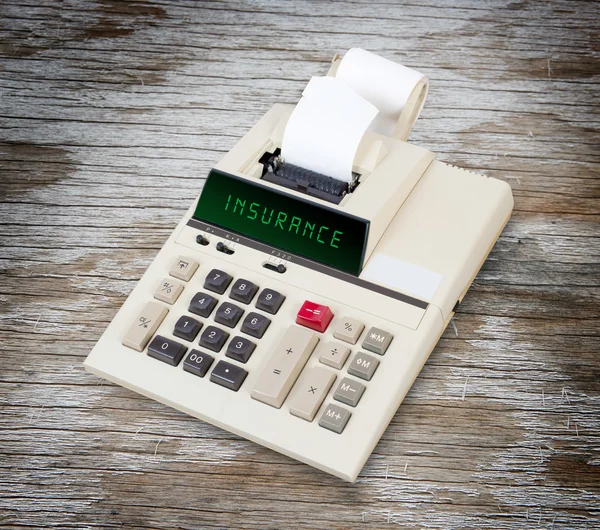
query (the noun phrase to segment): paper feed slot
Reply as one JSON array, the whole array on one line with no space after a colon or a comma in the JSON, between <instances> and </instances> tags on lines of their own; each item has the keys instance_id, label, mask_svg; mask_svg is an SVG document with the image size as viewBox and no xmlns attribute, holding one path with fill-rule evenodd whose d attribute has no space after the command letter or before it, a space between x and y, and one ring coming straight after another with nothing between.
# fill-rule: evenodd
<instances>
[{"instance_id":1,"label":"paper feed slot","mask_svg":"<svg viewBox=\"0 0 600 530\"><path fill-rule=\"evenodd\" d=\"M272 153L267 151L260 157L259 162L263 167L261 176L263 180L334 204L339 204L347 194L352 192L358 186L360 174L353 172L351 182L346 182L285 162L281 158L281 148L276 148Z\"/></svg>"}]
</instances>

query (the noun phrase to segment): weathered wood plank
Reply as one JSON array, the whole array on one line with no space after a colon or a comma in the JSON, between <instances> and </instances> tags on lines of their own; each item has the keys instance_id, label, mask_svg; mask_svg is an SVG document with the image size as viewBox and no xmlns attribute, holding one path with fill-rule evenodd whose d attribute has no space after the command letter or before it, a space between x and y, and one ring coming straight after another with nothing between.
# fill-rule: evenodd
<instances>
[{"instance_id":1,"label":"weathered wood plank","mask_svg":"<svg viewBox=\"0 0 600 530\"><path fill-rule=\"evenodd\" d=\"M389 1L292 2L152 2L4 0L0 12L0 526L80 528L376 528L393 524L407 528L591 528L600 524L600 247L599 10L596 2L556 1L543 3L458 0L445 7L431 0L412 4ZM200 189L207 171L274 102L295 103L310 76L324 73L333 54L358 45L420 69L432 78L429 100L410 140L438 152L439 159L511 182L516 211L454 319L458 332L449 327L355 485L350 485L85 373L81 362Z\"/></svg>"}]
</instances>

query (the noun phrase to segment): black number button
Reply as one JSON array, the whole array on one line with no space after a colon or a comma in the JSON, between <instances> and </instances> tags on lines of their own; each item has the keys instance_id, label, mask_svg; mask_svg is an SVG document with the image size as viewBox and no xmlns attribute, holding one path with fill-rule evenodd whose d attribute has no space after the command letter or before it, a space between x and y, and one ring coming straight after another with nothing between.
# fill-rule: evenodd
<instances>
[{"instance_id":1,"label":"black number button","mask_svg":"<svg viewBox=\"0 0 600 530\"><path fill-rule=\"evenodd\" d=\"M184 315L185 316L180 317L176 323L174 328L173 335L188 341L193 341L196 337L201 329L203 324L195 319Z\"/></svg>"},{"instance_id":2,"label":"black number button","mask_svg":"<svg viewBox=\"0 0 600 530\"><path fill-rule=\"evenodd\" d=\"M246 317L243 322L241 329L241 331L247 334L257 338L262 338L262 337L269 326L271 322L268 318L258 313L250 312Z\"/></svg>"},{"instance_id":3,"label":"black number button","mask_svg":"<svg viewBox=\"0 0 600 530\"><path fill-rule=\"evenodd\" d=\"M241 308L231 303L227 302L223 302L218 308L214 318L215 322L219 323L232 328L236 326L244 312Z\"/></svg>"},{"instance_id":4,"label":"black number button","mask_svg":"<svg viewBox=\"0 0 600 530\"><path fill-rule=\"evenodd\" d=\"M251 282L247 280L242 279L238 279L231 288L230 297L235 300L241 302L245 304L249 304L258 290L258 286Z\"/></svg>"},{"instance_id":5,"label":"black number button","mask_svg":"<svg viewBox=\"0 0 600 530\"><path fill-rule=\"evenodd\" d=\"M190 312L196 314L205 318L209 317L213 310L217 304L217 299L205 293L200 292L196 293L190 302L188 309Z\"/></svg>"},{"instance_id":6,"label":"black number button","mask_svg":"<svg viewBox=\"0 0 600 530\"><path fill-rule=\"evenodd\" d=\"M187 351L187 347L173 340L157 335L150 344L148 348L148 354L149 356L164 362L173 366L177 366L186 352Z\"/></svg>"},{"instance_id":7,"label":"black number button","mask_svg":"<svg viewBox=\"0 0 600 530\"><path fill-rule=\"evenodd\" d=\"M184 370L200 377L204 377L214 360L215 359L211 356L198 350L193 349L184 360L183 365Z\"/></svg>"},{"instance_id":8,"label":"black number button","mask_svg":"<svg viewBox=\"0 0 600 530\"><path fill-rule=\"evenodd\" d=\"M243 363L247 362L252 354L256 346L256 344L248 339L240 336L236 336L229 342L226 353L226 356Z\"/></svg>"},{"instance_id":9,"label":"black number button","mask_svg":"<svg viewBox=\"0 0 600 530\"><path fill-rule=\"evenodd\" d=\"M224 361L219 361L211 373L210 380L229 389L236 391L240 388L246 377L248 372L242 368Z\"/></svg>"},{"instance_id":10,"label":"black number button","mask_svg":"<svg viewBox=\"0 0 600 530\"><path fill-rule=\"evenodd\" d=\"M256 302L256 307L259 309L271 314L276 314L281 306L285 298L282 294L274 290L270 289L263 289L260 294Z\"/></svg>"},{"instance_id":11,"label":"black number button","mask_svg":"<svg viewBox=\"0 0 600 530\"><path fill-rule=\"evenodd\" d=\"M204 288L219 294L223 294L231 282L233 277L223 271L216 269L212 269L209 273L206 278L204 284Z\"/></svg>"},{"instance_id":12,"label":"black number button","mask_svg":"<svg viewBox=\"0 0 600 530\"><path fill-rule=\"evenodd\" d=\"M202 333L200 339L199 344L210 350L215 352L219 352L222 348L229 335L228 333L214 326L207 326Z\"/></svg>"}]
</instances>

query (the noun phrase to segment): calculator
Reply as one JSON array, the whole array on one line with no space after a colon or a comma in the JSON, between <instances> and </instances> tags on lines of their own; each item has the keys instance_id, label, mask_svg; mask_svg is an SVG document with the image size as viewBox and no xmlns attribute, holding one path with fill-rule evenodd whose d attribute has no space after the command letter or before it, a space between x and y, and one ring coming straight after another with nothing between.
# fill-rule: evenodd
<instances>
[{"instance_id":1,"label":"calculator","mask_svg":"<svg viewBox=\"0 0 600 530\"><path fill-rule=\"evenodd\" d=\"M304 180L289 182L269 167L281 146L282 132L294 107L276 104L209 173L201 193L157 255L85 361L86 368L101 377L347 481L355 480L413 383L508 220L514 203L508 184L436 161L434 153L396 138L368 133L354 163L357 182L341 192Z\"/></svg>"}]
</instances>

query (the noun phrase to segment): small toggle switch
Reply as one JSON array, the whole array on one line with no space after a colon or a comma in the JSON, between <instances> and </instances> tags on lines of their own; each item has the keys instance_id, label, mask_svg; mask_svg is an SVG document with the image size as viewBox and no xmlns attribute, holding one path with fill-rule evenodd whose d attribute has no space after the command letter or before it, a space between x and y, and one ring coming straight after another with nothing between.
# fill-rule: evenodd
<instances>
[{"instance_id":1,"label":"small toggle switch","mask_svg":"<svg viewBox=\"0 0 600 530\"><path fill-rule=\"evenodd\" d=\"M273 271L281 274L286 272L287 269L286 269L285 265L281 264L276 264L269 262L265 262L264 264L263 262L263 267Z\"/></svg>"},{"instance_id":2,"label":"small toggle switch","mask_svg":"<svg viewBox=\"0 0 600 530\"><path fill-rule=\"evenodd\" d=\"M207 246L209 244L209 240L201 234L198 234L196 237L196 242L201 245L203 246Z\"/></svg>"},{"instance_id":3,"label":"small toggle switch","mask_svg":"<svg viewBox=\"0 0 600 530\"><path fill-rule=\"evenodd\" d=\"M228 255L234 254L235 251L227 246L222 242L218 242L216 246L217 251L222 252Z\"/></svg>"}]
</instances>

